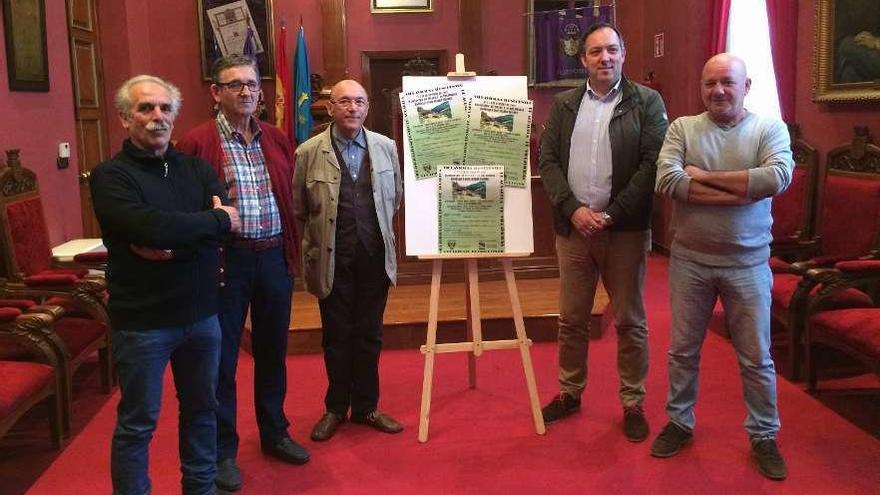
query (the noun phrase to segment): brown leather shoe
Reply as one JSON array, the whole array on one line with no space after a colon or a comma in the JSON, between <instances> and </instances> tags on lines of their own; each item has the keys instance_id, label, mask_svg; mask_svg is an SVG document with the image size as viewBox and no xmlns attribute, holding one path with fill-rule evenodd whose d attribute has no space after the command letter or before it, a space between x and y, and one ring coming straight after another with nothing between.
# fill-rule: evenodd
<instances>
[{"instance_id":1,"label":"brown leather shoe","mask_svg":"<svg viewBox=\"0 0 880 495\"><path fill-rule=\"evenodd\" d=\"M401 432L404 426L388 415L375 410L363 416L355 415L350 416L353 423L363 424L383 432L392 434Z\"/></svg>"},{"instance_id":2,"label":"brown leather shoe","mask_svg":"<svg viewBox=\"0 0 880 495\"><path fill-rule=\"evenodd\" d=\"M315 425L311 433L311 439L314 441L325 441L331 438L335 433L338 428L345 420L345 416L336 414L328 411L322 417Z\"/></svg>"}]
</instances>

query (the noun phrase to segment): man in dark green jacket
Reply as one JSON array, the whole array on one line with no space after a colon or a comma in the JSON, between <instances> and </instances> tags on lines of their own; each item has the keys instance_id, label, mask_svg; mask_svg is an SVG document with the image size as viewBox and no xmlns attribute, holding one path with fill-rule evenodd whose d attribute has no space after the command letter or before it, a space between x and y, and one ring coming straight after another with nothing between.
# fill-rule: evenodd
<instances>
[{"instance_id":1,"label":"man in dark green jacket","mask_svg":"<svg viewBox=\"0 0 880 495\"><path fill-rule=\"evenodd\" d=\"M651 244L650 223L657 158L668 124L663 102L658 92L627 80L621 73L626 51L619 31L607 24L596 24L586 30L581 47L581 60L589 76L582 86L557 95L541 139L539 171L553 207L560 275L559 360L560 393L542 410L545 423L552 423L580 410L580 397L587 383L588 325L598 279L601 274L617 324L619 392L624 411L623 428L626 439L635 442L643 441L650 431L642 409L648 365L647 325L642 294L647 254Z\"/></svg>"}]
</instances>

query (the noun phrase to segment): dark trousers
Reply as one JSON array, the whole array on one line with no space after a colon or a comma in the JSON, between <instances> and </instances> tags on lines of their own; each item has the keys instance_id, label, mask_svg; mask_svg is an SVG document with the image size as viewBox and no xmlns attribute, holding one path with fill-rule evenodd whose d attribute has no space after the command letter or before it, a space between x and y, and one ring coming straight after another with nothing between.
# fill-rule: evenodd
<instances>
[{"instance_id":1,"label":"dark trousers","mask_svg":"<svg viewBox=\"0 0 880 495\"><path fill-rule=\"evenodd\" d=\"M323 345L325 364L329 382L325 400L326 410L344 416L350 407L353 415L364 415L376 409L379 395L378 361L382 343L383 315L390 283L385 271L383 250L370 256L359 241L353 256L336 256L332 292L319 303L323 329Z\"/></svg>"},{"instance_id":2,"label":"dark trousers","mask_svg":"<svg viewBox=\"0 0 880 495\"><path fill-rule=\"evenodd\" d=\"M225 283L220 292L220 319L222 338L217 398L219 403L217 414L218 460L236 459L239 442L236 426L237 399L236 394L236 373L243 326L249 305L251 310L252 350L254 362L254 404L261 443L265 445L273 444L286 435L289 424L282 408L286 394L286 355L293 281L287 270L282 246L260 251L226 246Z\"/></svg>"}]
</instances>

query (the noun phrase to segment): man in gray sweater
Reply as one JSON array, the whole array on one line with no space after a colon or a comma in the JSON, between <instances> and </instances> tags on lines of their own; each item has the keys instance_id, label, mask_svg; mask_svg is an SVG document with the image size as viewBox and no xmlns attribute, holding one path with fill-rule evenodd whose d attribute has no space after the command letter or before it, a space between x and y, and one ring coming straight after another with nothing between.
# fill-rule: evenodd
<instances>
[{"instance_id":1,"label":"man in gray sweater","mask_svg":"<svg viewBox=\"0 0 880 495\"><path fill-rule=\"evenodd\" d=\"M769 352L770 336L771 273L768 265L771 219L771 197L784 191L791 182L793 163L788 132L782 120L760 116L743 109L743 101L751 86L743 61L726 53L711 57L703 69L701 84L702 98L707 111L699 115L679 118L670 126L658 159L656 191L674 199L669 277L672 326L668 362L670 386L666 406L669 421L650 449L654 457L672 457L693 438L700 352L716 299L720 296L740 368L747 411L745 428L750 437L752 453L762 474L772 479L785 479L787 469L774 440L780 425L776 401L775 367Z\"/></svg>"}]
</instances>

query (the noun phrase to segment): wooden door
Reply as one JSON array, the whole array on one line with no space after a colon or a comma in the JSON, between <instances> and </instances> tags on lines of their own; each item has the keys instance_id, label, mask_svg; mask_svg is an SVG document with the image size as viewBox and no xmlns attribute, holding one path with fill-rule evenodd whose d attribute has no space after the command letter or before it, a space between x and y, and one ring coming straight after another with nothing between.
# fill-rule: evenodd
<instances>
[{"instance_id":1,"label":"wooden door","mask_svg":"<svg viewBox=\"0 0 880 495\"><path fill-rule=\"evenodd\" d=\"M78 165L84 238L100 237L100 230L94 215L88 182L91 170L107 158L107 123L104 105L100 44L96 10L97 0L67 0L72 75L74 96Z\"/></svg>"}]
</instances>

